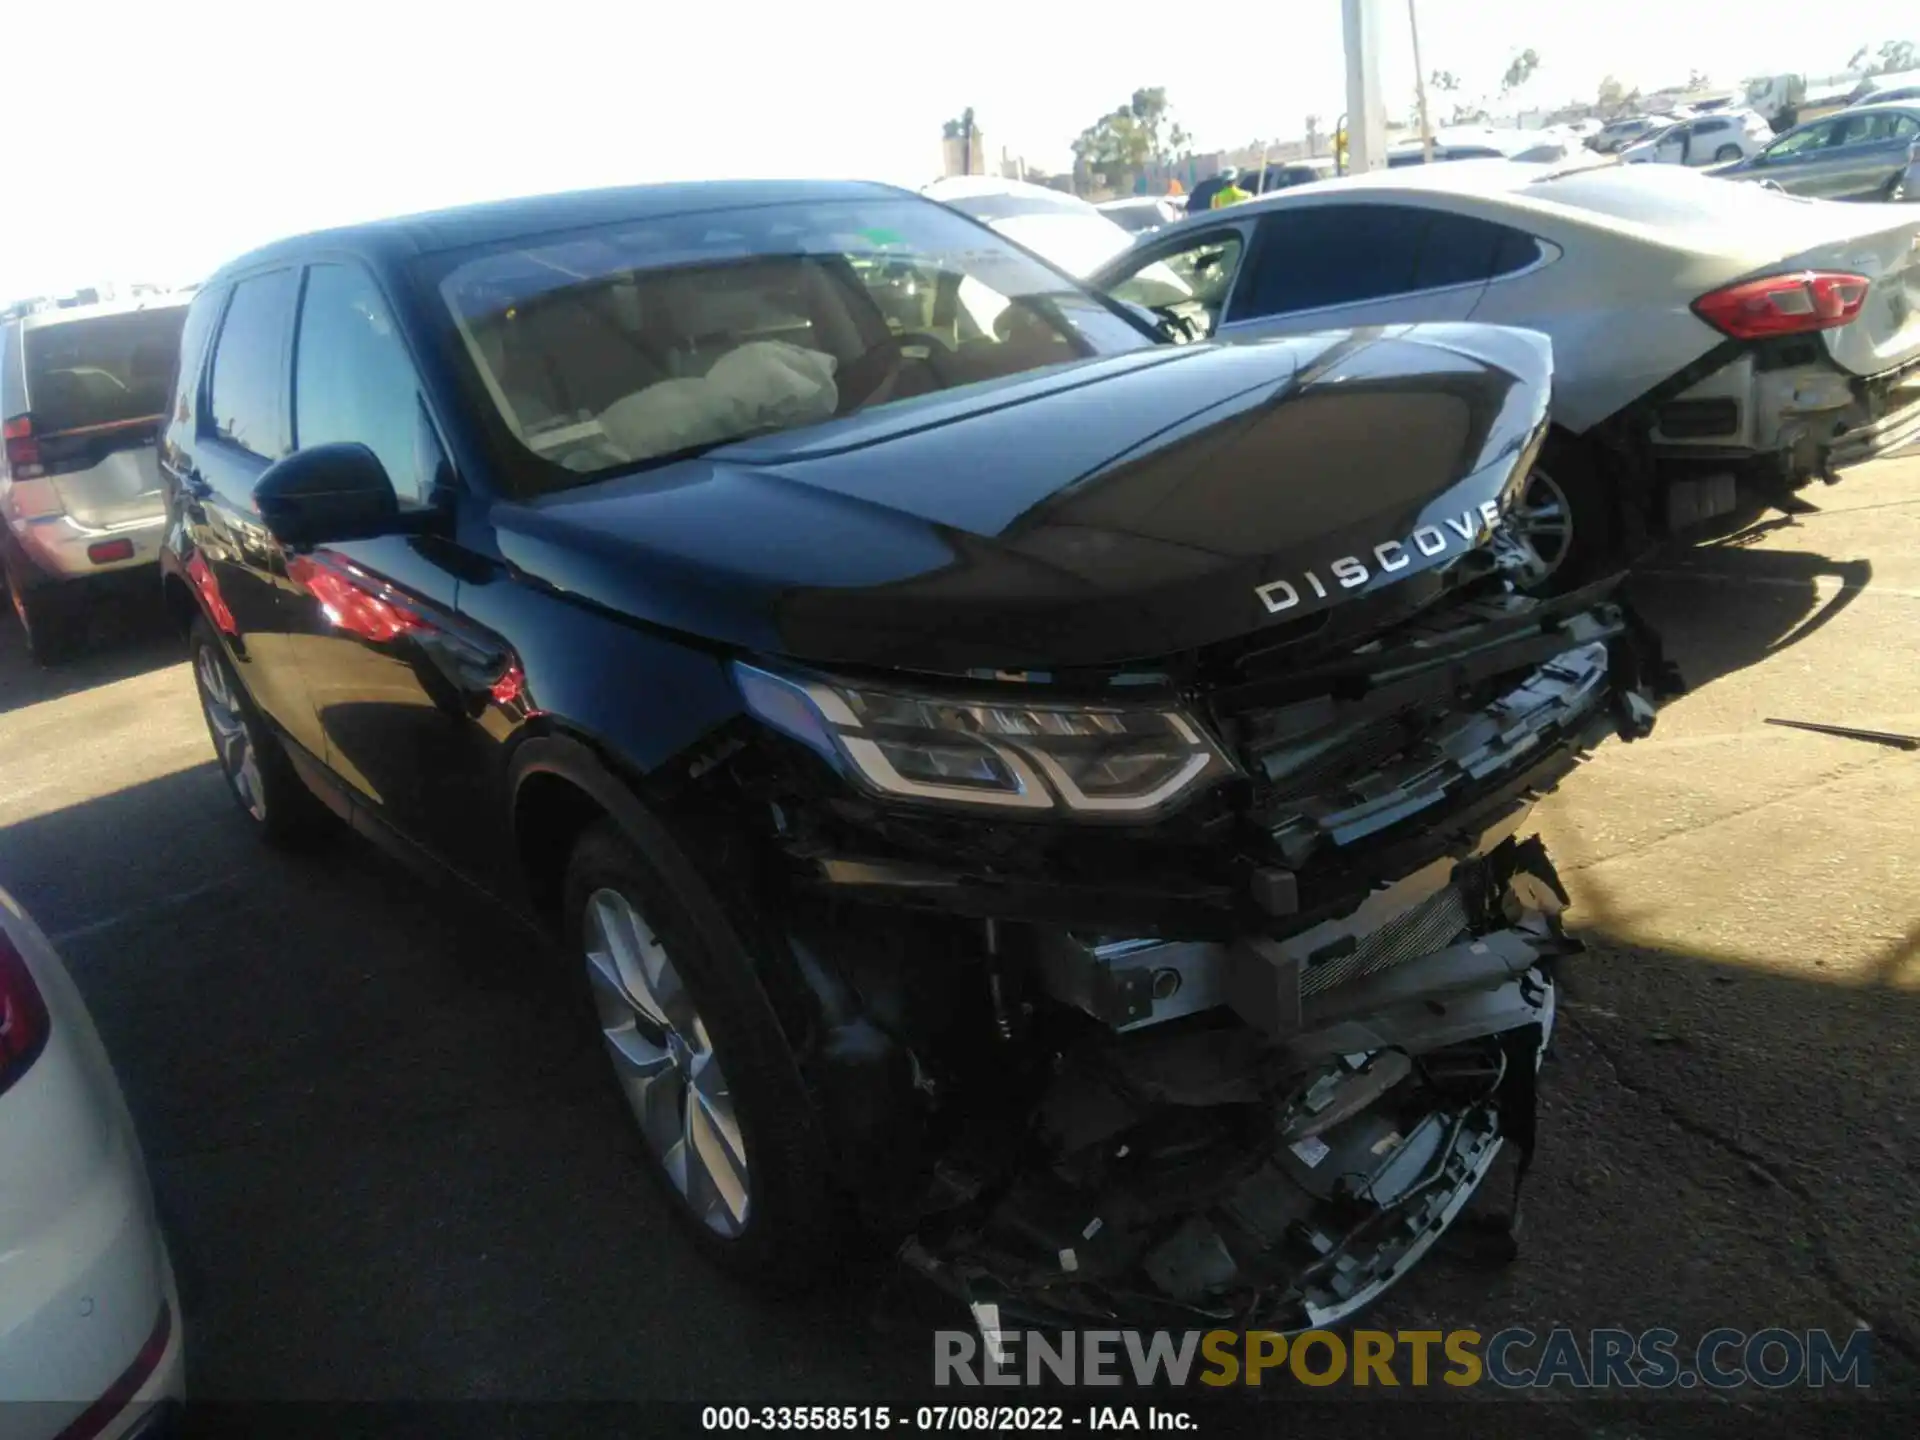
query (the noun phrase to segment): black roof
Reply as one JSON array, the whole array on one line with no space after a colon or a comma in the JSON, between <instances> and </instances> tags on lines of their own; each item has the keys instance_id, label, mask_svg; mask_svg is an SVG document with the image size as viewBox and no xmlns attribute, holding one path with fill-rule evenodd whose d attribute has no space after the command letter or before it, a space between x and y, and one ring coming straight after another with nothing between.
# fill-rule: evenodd
<instances>
[{"instance_id":1,"label":"black roof","mask_svg":"<svg viewBox=\"0 0 1920 1440\"><path fill-rule=\"evenodd\" d=\"M242 255L220 267L207 284L274 262L304 257L318 250L345 252L388 261L620 222L707 211L806 201L915 197L911 192L877 182L789 180L767 181L723 180L618 187L491 201L308 233L276 241Z\"/></svg>"}]
</instances>

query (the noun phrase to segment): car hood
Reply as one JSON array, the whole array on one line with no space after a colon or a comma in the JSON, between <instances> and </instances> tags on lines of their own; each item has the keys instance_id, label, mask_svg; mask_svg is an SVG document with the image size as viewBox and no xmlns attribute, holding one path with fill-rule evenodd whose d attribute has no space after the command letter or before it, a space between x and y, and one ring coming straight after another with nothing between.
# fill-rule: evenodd
<instances>
[{"instance_id":1,"label":"car hood","mask_svg":"<svg viewBox=\"0 0 1920 1440\"><path fill-rule=\"evenodd\" d=\"M821 426L733 444L684 461L492 512L501 555L527 578L636 620L730 647L824 663L954 673L1112 665L1170 655L1304 617L1453 563L1487 539L1512 478L1543 426L1552 366L1547 339L1530 332L1454 324L1350 331L1235 346L1156 347L879 408Z\"/></svg>"}]
</instances>

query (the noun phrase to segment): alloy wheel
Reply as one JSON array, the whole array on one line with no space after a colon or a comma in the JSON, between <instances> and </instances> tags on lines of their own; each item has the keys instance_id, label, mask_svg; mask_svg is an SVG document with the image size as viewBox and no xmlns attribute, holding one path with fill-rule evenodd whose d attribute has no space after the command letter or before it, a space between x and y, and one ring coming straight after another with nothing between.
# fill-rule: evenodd
<instances>
[{"instance_id":1,"label":"alloy wheel","mask_svg":"<svg viewBox=\"0 0 1920 1440\"><path fill-rule=\"evenodd\" d=\"M222 769L245 810L258 822L266 821L266 801L254 738L231 678L210 646L199 646L195 661L204 710Z\"/></svg>"},{"instance_id":2,"label":"alloy wheel","mask_svg":"<svg viewBox=\"0 0 1920 1440\"><path fill-rule=\"evenodd\" d=\"M1527 478L1521 501L1509 520L1511 532L1522 552L1522 584L1533 589L1548 581L1564 563L1573 539L1573 513L1563 488L1538 464Z\"/></svg>"},{"instance_id":3,"label":"alloy wheel","mask_svg":"<svg viewBox=\"0 0 1920 1440\"><path fill-rule=\"evenodd\" d=\"M750 1209L749 1162L729 1086L708 1032L664 945L632 903L617 890L599 889L587 898L583 929L588 974L605 1044L626 1097L650 1150L690 1209L709 1228L726 1239L741 1233Z\"/></svg>"}]
</instances>

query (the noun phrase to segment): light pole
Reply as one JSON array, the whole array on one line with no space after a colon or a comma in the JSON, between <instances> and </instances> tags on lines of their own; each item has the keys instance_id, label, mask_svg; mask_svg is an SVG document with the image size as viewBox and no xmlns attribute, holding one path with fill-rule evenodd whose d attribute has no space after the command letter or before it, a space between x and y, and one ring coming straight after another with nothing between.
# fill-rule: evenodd
<instances>
[{"instance_id":1,"label":"light pole","mask_svg":"<svg viewBox=\"0 0 1920 1440\"><path fill-rule=\"evenodd\" d=\"M1347 92L1349 170L1356 174L1386 165L1386 117L1379 72L1381 25L1380 0L1342 0Z\"/></svg>"},{"instance_id":2,"label":"light pole","mask_svg":"<svg viewBox=\"0 0 1920 1440\"><path fill-rule=\"evenodd\" d=\"M1434 160L1434 141L1429 121L1425 72L1422 64L1417 19L1416 0L1407 0L1413 57L1416 71L1416 85L1419 122L1425 163L1431 164Z\"/></svg>"}]
</instances>

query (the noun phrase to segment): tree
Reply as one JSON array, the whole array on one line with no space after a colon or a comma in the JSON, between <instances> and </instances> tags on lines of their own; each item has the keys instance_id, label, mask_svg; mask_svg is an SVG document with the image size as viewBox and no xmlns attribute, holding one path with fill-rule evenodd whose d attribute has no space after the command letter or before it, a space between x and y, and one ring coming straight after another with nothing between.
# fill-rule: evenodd
<instances>
[{"instance_id":1,"label":"tree","mask_svg":"<svg viewBox=\"0 0 1920 1440\"><path fill-rule=\"evenodd\" d=\"M1435 70L1429 77L1428 90L1451 98L1452 106L1450 116L1445 123L1455 125L1466 124L1485 119L1487 113L1484 106L1462 98L1462 82L1457 74L1449 70Z\"/></svg>"},{"instance_id":2,"label":"tree","mask_svg":"<svg viewBox=\"0 0 1920 1440\"><path fill-rule=\"evenodd\" d=\"M1637 87L1630 90L1614 76L1608 74L1600 83L1596 99L1596 108L1604 115L1611 116L1629 110L1638 103L1641 97Z\"/></svg>"},{"instance_id":3,"label":"tree","mask_svg":"<svg viewBox=\"0 0 1920 1440\"><path fill-rule=\"evenodd\" d=\"M1149 164L1169 162L1188 147L1191 139L1179 124L1171 120L1165 87L1137 88L1128 103L1115 109L1081 132L1072 145L1076 161L1103 176L1106 184L1118 191L1130 190Z\"/></svg>"},{"instance_id":4,"label":"tree","mask_svg":"<svg viewBox=\"0 0 1920 1440\"><path fill-rule=\"evenodd\" d=\"M1531 78L1538 68L1540 61L1535 49L1527 48L1515 56L1509 65L1501 81L1501 92L1503 96L1524 86Z\"/></svg>"},{"instance_id":5,"label":"tree","mask_svg":"<svg viewBox=\"0 0 1920 1440\"><path fill-rule=\"evenodd\" d=\"M1920 67L1920 52L1912 40L1882 41L1878 46L1862 45L1854 54L1847 67L1849 71L1860 71L1868 75L1895 73Z\"/></svg>"}]
</instances>

